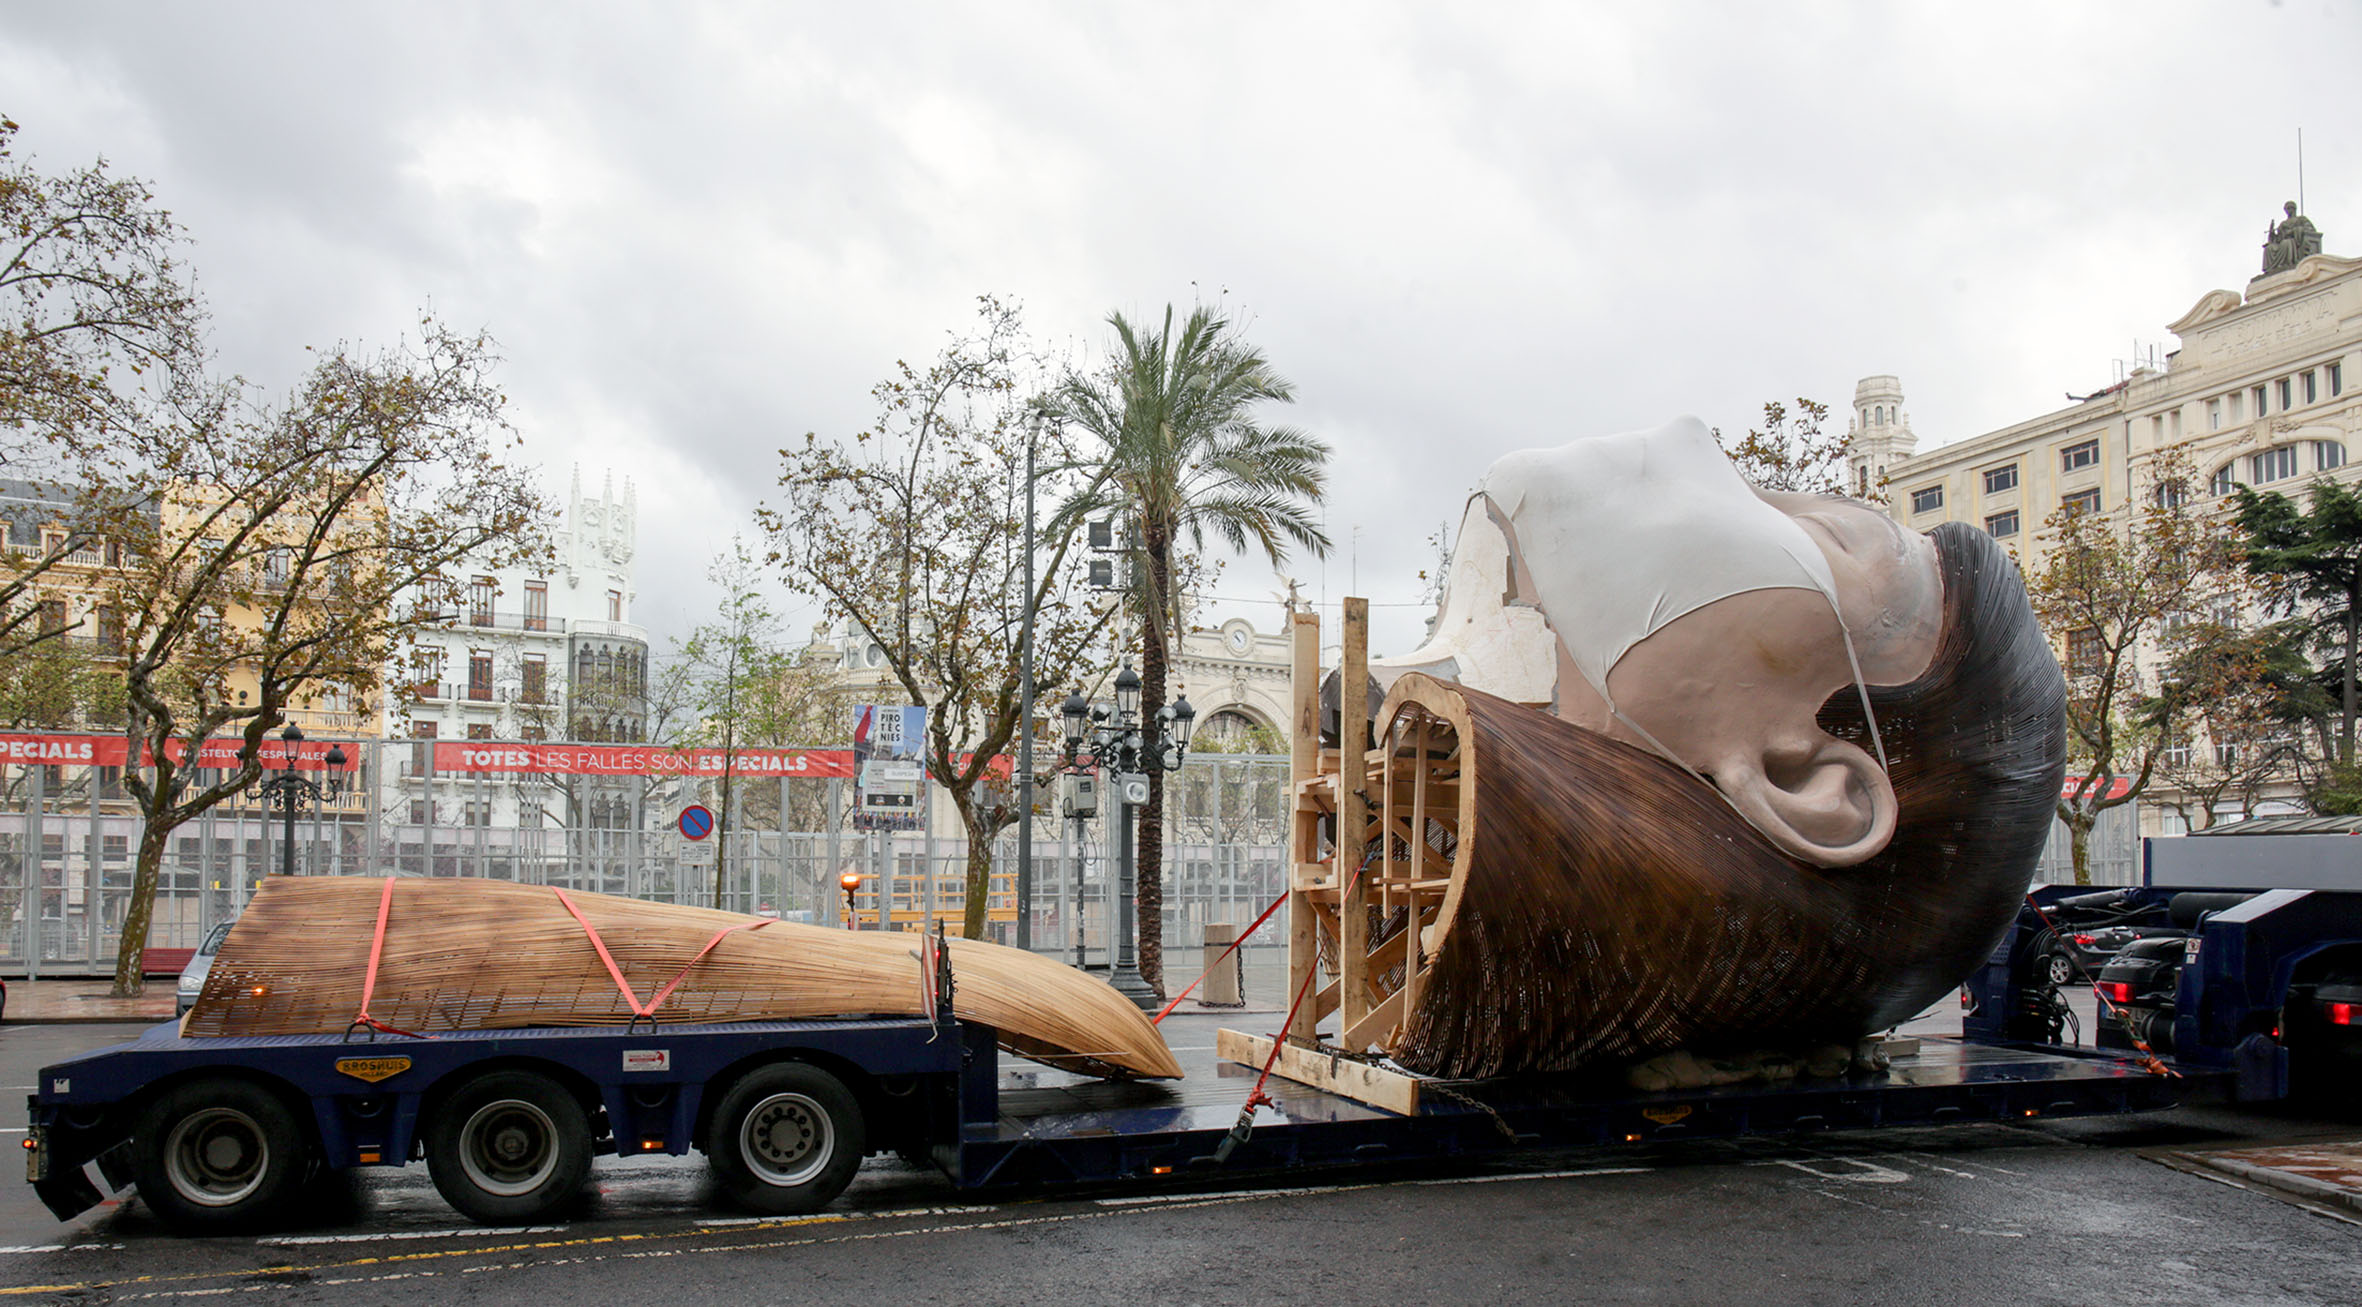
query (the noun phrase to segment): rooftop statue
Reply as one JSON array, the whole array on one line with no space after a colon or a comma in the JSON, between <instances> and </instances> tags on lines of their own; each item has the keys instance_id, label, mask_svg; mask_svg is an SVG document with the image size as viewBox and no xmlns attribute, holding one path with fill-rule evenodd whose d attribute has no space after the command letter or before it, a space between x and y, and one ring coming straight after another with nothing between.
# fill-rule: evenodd
<instances>
[{"instance_id":1,"label":"rooftop statue","mask_svg":"<svg viewBox=\"0 0 2362 1307\"><path fill-rule=\"evenodd\" d=\"M2284 202L2285 219L2269 225L2265 244L2262 273L2268 275L2292 269L2304 258L2321 253L2323 248L2322 236L2317 227L2298 211L2295 201Z\"/></svg>"}]
</instances>

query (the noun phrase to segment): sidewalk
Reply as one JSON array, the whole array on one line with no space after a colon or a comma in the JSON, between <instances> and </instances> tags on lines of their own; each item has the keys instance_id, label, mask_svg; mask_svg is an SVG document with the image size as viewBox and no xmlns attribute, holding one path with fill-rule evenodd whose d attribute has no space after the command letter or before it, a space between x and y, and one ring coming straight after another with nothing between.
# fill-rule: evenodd
<instances>
[{"instance_id":1,"label":"sidewalk","mask_svg":"<svg viewBox=\"0 0 2362 1307\"><path fill-rule=\"evenodd\" d=\"M7 1024L79 1023L108 1022L146 1024L173 1018L176 1010L175 976L149 976L142 998L120 999L110 996L111 980L90 978L9 981L5 1013L0 1019Z\"/></svg>"},{"instance_id":2,"label":"sidewalk","mask_svg":"<svg viewBox=\"0 0 2362 1307\"><path fill-rule=\"evenodd\" d=\"M2179 1151L2155 1155L2162 1161L2181 1169L2212 1173L2355 1216L2362 1216L2362 1140L2275 1146L2233 1150Z\"/></svg>"}]
</instances>

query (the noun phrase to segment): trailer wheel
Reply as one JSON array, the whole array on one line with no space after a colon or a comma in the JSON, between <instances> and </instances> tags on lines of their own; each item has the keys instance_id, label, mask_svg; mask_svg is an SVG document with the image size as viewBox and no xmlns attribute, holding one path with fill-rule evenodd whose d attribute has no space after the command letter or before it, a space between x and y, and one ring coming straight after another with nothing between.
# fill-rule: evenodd
<instances>
[{"instance_id":1,"label":"trailer wheel","mask_svg":"<svg viewBox=\"0 0 2362 1307\"><path fill-rule=\"evenodd\" d=\"M740 1079L724 1096L714 1111L706 1144L709 1163L724 1191L739 1204L766 1215L815 1210L839 1195L851 1181L866 1151L864 1120L854 1096L834 1075L802 1063L780 1063L761 1068Z\"/></svg>"},{"instance_id":2,"label":"trailer wheel","mask_svg":"<svg viewBox=\"0 0 2362 1307\"><path fill-rule=\"evenodd\" d=\"M250 1082L231 1078L190 1082L169 1090L147 1106L135 1128L134 1168L139 1195L164 1223L184 1233L212 1234L265 1228L277 1220L306 1177L312 1149L295 1113L273 1093Z\"/></svg>"},{"instance_id":3,"label":"trailer wheel","mask_svg":"<svg viewBox=\"0 0 2362 1307\"><path fill-rule=\"evenodd\" d=\"M548 1077L531 1071L494 1071L468 1082L442 1101L425 1127L425 1148L430 1174L438 1191L460 1213L486 1224L526 1224L548 1216L575 1196L588 1177L591 1155L588 1117L572 1093Z\"/></svg>"}]
</instances>

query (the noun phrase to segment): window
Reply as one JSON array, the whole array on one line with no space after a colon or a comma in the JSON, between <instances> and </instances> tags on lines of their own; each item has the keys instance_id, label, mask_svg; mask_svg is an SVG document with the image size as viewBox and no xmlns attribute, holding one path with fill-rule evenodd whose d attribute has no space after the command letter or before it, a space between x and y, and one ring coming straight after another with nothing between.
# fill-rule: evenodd
<instances>
[{"instance_id":1,"label":"window","mask_svg":"<svg viewBox=\"0 0 2362 1307\"><path fill-rule=\"evenodd\" d=\"M2342 394L2342 362L2330 362L2325 368L2329 396L2335 397Z\"/></svg>"},{"instance_id":2,"label":"window","mask_svg":"<svg viewBox=\"0 0 2362 1307\"><path fill-rule=\"evenodd\" d=\"M1988 469L1983 473L1983 486L1985 494L1995 494L2016 488L2018 484L2018 465L2013 463L2003 467Z\"/></svg>"},{"instance_id":3,"label":"window","mask_svg":"<svg viewBox=\"0 0 2362 1307\"><path fill-rule=\"evenodd\" d=\"M470 650L468 696L471 701L487 702L492 700L492 653L486 650Z\"/></svg>"},{"instance_id":4,"label":"window","mask_svg":"<svg viewBox=\"0 0 2362 1307\"><path fill-rule=\"evenodd\" d=\"M521 733L521 738L530 742L539 742L547 739L547 729L539 724L525 726Z\"/></svg>"},{"instance_id":5,"label":"window","mask_svg":"<svg viewBox=\"0 0 2362 1307\"><path fill-rule=\"evenodd\" d=\"M2215 497L2222 497L2230 495L2233 487L2238 484L2235 474L2235 464L2227 463L2213 473L2209 483L2209 494Z\"/></svg>"},{"instance_id":6,"label":"window","mask_svg":"<svg viewBox=\"0 0 2362 1307\"><path fill-rule=\"evenodd\" d=\"M542 631L547 630L548 588L545 580L530 580L525 583L523 625L524 629L532 631Z\"/></svg>"},{"instance_id":7,"label":"window","mask_svg":"<svg viewBox=\"0 0 2362 1307\"><path fill-rule=\"evenodd\" d=\"M614 622L621 622L623 618L623 597L621 592L616 590L608 590L607 595L607 608L608 620Z\"/></svg>"},{"instance_id":8,"label":"window","mask_svg":"<svg viewBox=\"0 0 2362 1307\"><path fill-rule=\"evenodd\" d=\"M2318 471L2329 471L2342 466L2345 460L2343 444L2335 441L2314 441L2313 446ZM103 629L103 613L102 609L102 631Z\"/></svg>"},{"instance_id":9,"label":"window","mask_svg":"<svg viewBox=\"0 0 2362 1307\"><path fill-rule=\"evenodd\" d=\"M2294 407L2292 396L2292 382L2290 378L2283 377L2276 382L2278 404L2280 411L2285 412Z\"/></svg>"},{"instance_id":10,"label":"window","mask_svg":"<svg viewBox=\"0 0 2362 1307\"><path fill-rule=\"evenodd\" d=\"M436 738L438 731L437 722L427 719L412 719L410 733L413 738L420 739L431 739Z\"/></svg>"},{"instance_id":11,"label":"window","mask_svg":"<svg viewBox=\"0 0 2362 1307\"><path fill-rule=\"evenodd\" d=\"M2217 765L2224 768L2236 768L2239 763L2239 746L2233 741L2218 741L2213 748Z\"/></svg>"},{"instance_id":12,"label":"window","mask_svg":"<svg viewBox=\"0 0 2362 1307\"><path fill-rule=\"evenodd\" d=\"M472 581L469 592L469 623L476 626L490 626L494 624L494 606L497 593L497 584L494 578L487 576L477 576Z\"/></svg>"},{"instance_id":13,"label":"window","mask_svg":"<svg viewBox=\"0 0 2362 1307\"><path fill-rule=\"evenodd\" d=\"M2187 492L2186 484L2177 478L2163 482L2156 487L2154 498L2159 507L2170 510L2181 507L2186 500Z\"/></svg>"},{"instance_id":14,"label":"window","mask_svg":"<svg viewBox=\"0 0 2362 1307\"><path fill-rule=\"evenodd\" d=\"M2097 674L2101 670L2104 653L2100 632L2095 628L2086 627L2069 633L2067 645L2067 671L2069 675L2084 676Z\"/></svg>"},{"instance_id":15,"label":"window","mask_svg":"<svg viewBox=\"0 0 2362 1307\"><path fill-rule=\"evenodd\" d=\"M2218 430L2222 427L2224 406L2222 398L2209 399L2207 406L2209 423L2209 430Z\"/></svg>"},{"instance_id":16,"label":"window","mask_svg":"<svg viewBox=\"0 0 2362 1307\"><path fill-rule=\"evenodd\" d=\"M2095 438L2061 449L2061 471L2071 471L2096 466L2099 462L2099 442Z\"/></svg>"},{"instance_id":17,"label":"window","mask_svg":"<svg viewBox=\"0 0 2362 1307\"><path fill-rule=\"evenodd\" d=\"M1910 500L1912 513L1924 513L1934 511L1941 508L1944 502L1944 492L1941 484L1918 489L1911 492Z\"/></svg>"},{"instance_id":18,"label":"window","mask_svg":"<svg viewBox=\"0 0 2362 1307\"><path fill-rule=\"evenodd\" d=\"M471 723L466 726L466 738L476 740L488 740L493 738L493 729L490 723Z\"/></svg>"},{"instance_id":19,"label":"window","mask_svg":"<svg viewBox=\"0 0 2362 1307\"><path fill-rule=\"evenodd\" d=\"M2181 410L2178 408L2173 410L2168 414L2171 439L2178 441L2183 435L2183 416Z\"/></svg>"},{"instance_id":20,"label":"window","mask_svg":"<svg viewBox=\"0 0 2362 1307\"><path fill-rule=\"evenodd\" d=\"M2242 408L2243 400L2241 393L2234 392L2228 396L2228 412L2229 420L2235 424L2243 420Z\"/></svg>"},{"instance_id":21,"label":"window","mask_svg":"<svg viewBox=\"0 0 2362 1307\"><path fill-rule=\"evenodd\" d=\"M2016 535L2020 528L2020 517L2016 509L1988 516L1985 520L1985 528L1994 538L2002 538Z\"/></svg>"},{"instance_id":22,"label":"window","mask_svg":"<svg viewBox=\"0 0 2362 1307\"><path fill-rule=\"evenodd\" d=\"M2101 493L2099 489L2094 488L2066 496L2062 501L2062 508L2070 512L2099 512L2102 507Z\"/></svg>"},{"instance_id":23,"label":"window","mask_svg":"<svg viewBox=\"0 0 2362 1307\"><path fill-rule=\"evenodd\" d=\"M427 805L425 800L414 799L408 802L408 824L422 826L428 823Z\"/></svg>"},{"instance_id":24,"label":"window","mask_svg":"<svg viewBox=\"0 0 2362 1307\"><path fill-rule=\"evenodd\" d=\"M536 654L523 654L521 696L524 702L534 704L542 703L546 694L547 678L546 655Z\"/></svg>"},{"instance_id":25,"label":"window","mask_svg":"<svg viewBox=\"0 0 2362 1307\"><path fill-rule=\"evenodd\" d=\"M2317 401L2317 372L2309 370L2301 375L2303 402L2309 405Z\"/></svg>"},{"instance_id":26,"label":"window","mask_svg":"<svg viewBox=\"0 0 2362 1307\"><path fill-rule=\"evenodd\" d=\"M2186 741L2177 740L2168 744L2161 750L2160 761L2163 766L2173 769L2185 769L2190 765L2192 750Z\"/></svg>"},{"instance_id":27,"label":"window","mask_svg":"<svg viewBox=\"0 0 2362 1307\"><path fill-rule=\"evenodd\" d=\"M2283 446L2252 456L2252 484L2264 484L2292 477L2297 474L2297 454L2294 446Z\"/></svg>"},{"instance_id":28,"label":"window","mask_svg":"<svg viewBox=\"0 0 2362 1307\"><path fill-rule=\"evenodd\" d=\"M2259 419L2265 416L2267 412L2266 405L2267 394L2266 387L2262 385L2257 385L2250 391L2253 407L2253 416Z\"/></svg>"},{"instance_id":29,"label":"window","mask_svg":"<svg viewBox=\"0 0 2362 1307\"><path fill-rule=\"evenodd\" d=\"M120 654L124 649L125 627L121 611L112 605L101 605L96 611L97 642L101 651L108 654Z\"/></svg>"},{"instance_id":30,"label":"window","mask_svg":"<svg viewBox=\"0 0 2362 1307\"><path fill-rule=\"evenodd\" d=\"M54 635L64 632L67 626L67 602L61 598L39 600L37 620L39 633L45 636Z\"/></svg>"}]
</instances>

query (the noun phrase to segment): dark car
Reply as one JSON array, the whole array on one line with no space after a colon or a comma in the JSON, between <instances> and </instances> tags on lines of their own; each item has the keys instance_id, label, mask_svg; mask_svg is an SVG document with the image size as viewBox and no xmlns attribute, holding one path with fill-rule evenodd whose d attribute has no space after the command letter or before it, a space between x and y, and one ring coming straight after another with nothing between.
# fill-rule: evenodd
<instances>
[{"instance_id":1,"label":"dark car","mask_svg":"<svg viewBox=\"0 0 2362 1307\"><path fill-rule=\"evenodd\" d=\"M2337 1092L2350 1097L2356 1084L2362 1084L2362 972L2337 972L2323 978L2292 983L2282 1014L2282 1039L2290 1053L2290 1083L2300 1091Z\"/></svg>"},{"instance_id":2,"label":"dark car","mask_svg":"<svg viewBox=\"0 0 2362 1307\"><path fill-rule=\"evenodd\" d=\"M2051 904L2035 947L2035 979L2060 987L2091 978L2127 944L2139 938L2181 934L2172 924L2166 904L2140 900L2131 889L2114 889L2066 897Z\"/></svg>"}]
</instances>

